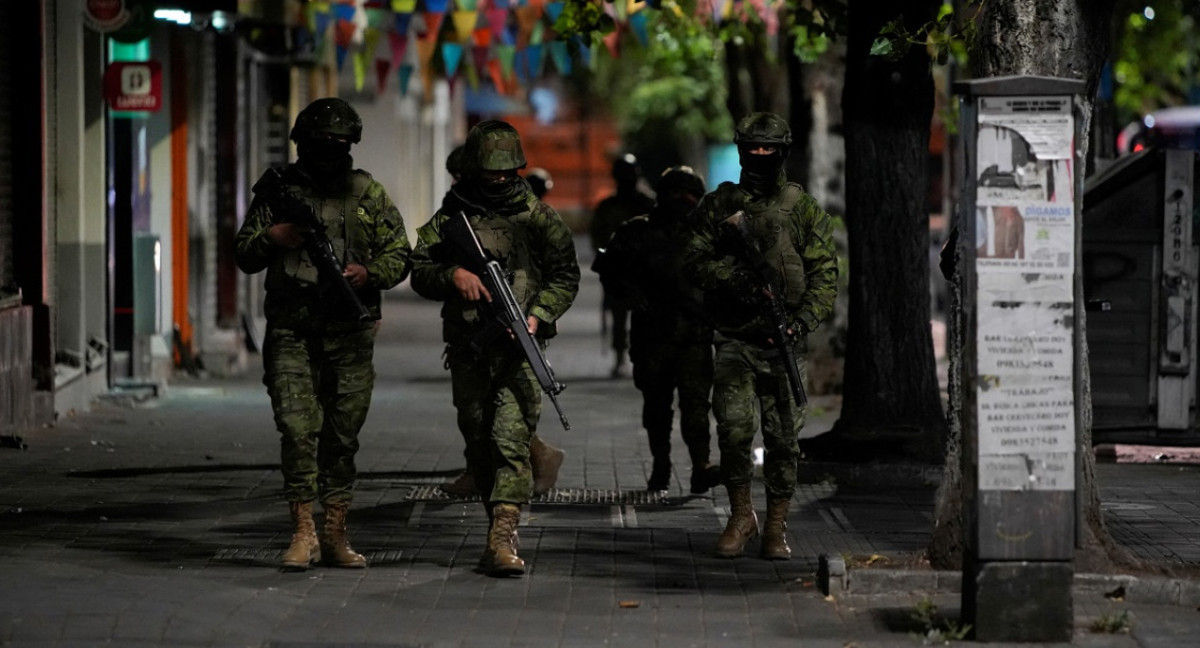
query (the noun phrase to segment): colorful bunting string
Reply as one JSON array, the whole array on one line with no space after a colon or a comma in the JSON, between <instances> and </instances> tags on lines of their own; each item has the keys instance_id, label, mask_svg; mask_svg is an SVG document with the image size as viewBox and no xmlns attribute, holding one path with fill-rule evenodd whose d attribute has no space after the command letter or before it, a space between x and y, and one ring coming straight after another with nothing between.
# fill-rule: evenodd
<instances>
[{"instance_id":1,"label":"colorful bunting string","mask_svg":"<svg viewBox=\"0 0 1200 648\"><path fill-rule=\"evenodd\" d=\"M597 3L613 19L618 29L607 34L586 39L576 36L565 39L552 29L571 0L311 0L294 11L296 43L305 44L319 60L326 60L332 46L338 71L342 69L347 56L353 56L354 87L361 91L373 64L377 89L385 89L394 70L400 94L409 93L412 75L419 74L426 97L430 95L435 77L465 78L473 89L485 79L504 95L551 72L569 76L578 66L588 68L596 66L598 50L615 58L630 44L648 47L650 19L660 5L658 0L583 0ZM716 25L731 19L761 20L769 38L778 38L780 0L704 0L695 7L702 20ZM417 51L413 61L407 60L411 34L417 37ZM387 35L388 45L380 52L383 35Z\"/></svg>"}]
</instances>

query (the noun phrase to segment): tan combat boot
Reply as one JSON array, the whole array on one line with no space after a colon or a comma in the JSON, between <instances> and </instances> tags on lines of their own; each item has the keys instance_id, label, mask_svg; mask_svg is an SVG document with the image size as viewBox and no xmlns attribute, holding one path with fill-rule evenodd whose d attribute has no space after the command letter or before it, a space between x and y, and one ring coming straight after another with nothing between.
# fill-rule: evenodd
<instances>
[{"instance_id":1,"label":"tan combat boot","mask_svg":"<svg viewBox=\"0 0 1200 648\"><path fill-rule=\"evenodd\" d=\"M489 576L499 577L523 575L526 563L517 555L517 530L520 520L520 506L509 503L495 503L492 509L492 519L489 531L488 546L484 556L484 566Z\"/></svg>"},{"instance_id":2,"label":"tan combat boot","mask_svg":"<svg viewBox=\"0 0 1200 648\"><path fill-rule=\"evenodd\" d=\"M718 539L715 551L717 556L730 558L740 556L743 552L745 544L758 535L758 524L751 497L751 485L747 483L733 486L727 486L731 507L730 517L724 530Z\"/></svg>"},{"instance_id":3,"label":"tan combat boot","mask_svg":"<svg viewBox=\"0 0 1200 648\"><path fill-rule=\"evenodd\" d=\"M534 480L533 493L536 496L544 495L554 487L557 481L559 471L564 460L565 455L564 451L546 443L538 436L534 434L530 446L530 462Z\"/></svg>"},{"instance_id":4,"label":"tan combat boot","mask_svg":"<svg viewBox=\"0 0 1200 648\"><path fill-rule=\"evenodd\" d=\"M324 509L325 515L323 529L322 546L321 550L327 565L345 568L364 568L368 565L365 557L352 549L349 544L346 520L350 501L324 503Z\"/></svg>"},{"instance_id":5,"label":"tan combat boot","mask_svg":"<svg viewBox=\"0 0 1200 648\"><path fill-rule=\"evenodd\" d=\"M283 555L281 561L281 568L286 571L300 571L307 570L312 564L321 560L321 551L312 514L313 502L308 502L290 502L289 507L294 530L290 545Z\"/></svg>"},{"instance_id":6,"label":"tan combat boot","mask_svg":"<svg viewBox=\"0 0 1200 648\"><path fill-rule=\"evenodd\" d=\"M761 545L761 557L768 560L789 560L791 556L791 550L786 539L787 519L790 503L790 499L780 499L768 498L767 518L763 530L763 537Z\"/></svg>"}]
</instances>

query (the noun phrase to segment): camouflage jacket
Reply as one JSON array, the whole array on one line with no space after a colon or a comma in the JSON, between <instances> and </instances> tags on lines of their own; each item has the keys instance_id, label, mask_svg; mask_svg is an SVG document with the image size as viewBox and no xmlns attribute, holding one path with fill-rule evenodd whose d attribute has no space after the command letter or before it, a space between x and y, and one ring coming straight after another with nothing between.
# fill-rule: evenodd
<instances>
[{"instance_id":1,"label":"camouflage jacket","mask_svg":"<svg viewBox=\"0 0 1200 648\"><path fill-rule=\"evenodd\" d=\"M539 200L526 188L517 201L501 210L494 210L467 200L453 190L441 207L417 232L417 242L413 255L412 287L419 294L429 299L444 302L442 309L444 341L453 344L469 339L485 322L475 303L464 300L454 285L453 273L467 262L463 254L451 241L443 239L441 228L449 217L461 211L466 214L486 253L499 262L508 276L515 297L527 315L532 315L545 324L538 327L538 337L545 340L556 333L555 322L568 310L578 293L580 272L571 231L554 209Z\"/></svg>"},{"instance_id":2,"label":"camouflage jacket","mask_svg":"<svg viewBox=\"0 0 1200 648\"><path fill-rule=\"evenodd\" d=\"M343 266L350 262L362 264L368 271L367 285L357 291L360 299L376 318L380 317L380 291L393 288L409 274L411 249L401 215L382 185L361 169L350 172L345 191L333 194L318 191L309 177L293 163L282 172L286 191L312 207ZM277 203L257 194L236 237L236 260L239 268L250 275L267 269L265 313L270 324L290 328L312 324L345 321L349 310L329 287L329 282L319 277L307 251L276 246L266 235L272 225L296 219L293 215L283 213Z\"/></svg>"},{"instance_id":3,"label":"camouflage jacket","mask_svg":"<svg viewBox=\"0 0 1200 648\"><path fill-rule=\"evenodd\" d=\"M760 197L754 196L735 183L726 182L704 197L692 216L695 221L694 234L684 253L686 267L699 287L705 291L705 306L717 331L727 337L763 345L771 330L771 323L766 307L746 297L756 293L753 268L741 256L730 237L737 237L725 220L740 209L751 215L752 238L770 266L783 293L784 307L790 323L804 334L811 332L831 314L836 296L838 264L830 218L808 194L795 184L783 183L776 192Z\"/></svg>"}]
</instances>

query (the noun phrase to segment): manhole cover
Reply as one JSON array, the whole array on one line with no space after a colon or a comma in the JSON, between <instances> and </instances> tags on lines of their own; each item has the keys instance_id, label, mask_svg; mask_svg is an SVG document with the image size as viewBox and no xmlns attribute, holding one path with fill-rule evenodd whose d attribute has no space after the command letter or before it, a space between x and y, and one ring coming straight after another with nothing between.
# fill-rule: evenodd
<instances>
[{"instance_id":1,"label":"manhole cover","mask_svg":"<svg viewBox=\"0 0 1200 648\"><path fill-rule=\"evenodd\" d=\"M665 491L601 489L551 489L548 493L533 498L531 503L598 505L627 504L639 505L656 504L672 504ZM474 502L480 501L480 496L460 497L446 493L437 486L417 486L412 489L405 500L412 501L451 501Z\"/></svg>"}]
</instances>

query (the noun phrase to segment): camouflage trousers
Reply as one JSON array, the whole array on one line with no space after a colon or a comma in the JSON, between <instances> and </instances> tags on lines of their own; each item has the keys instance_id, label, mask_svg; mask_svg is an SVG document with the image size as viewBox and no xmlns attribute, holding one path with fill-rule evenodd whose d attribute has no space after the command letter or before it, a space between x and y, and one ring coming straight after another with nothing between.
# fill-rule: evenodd
<instances>
[{"instance_id":1,"label":"camouflage trousers","mask_svg":"<svg viewBox=\"0 0 1200 648\"><path fill-rule=\"evenodd\" d=\"M723 482L728 486L750 483L753 477L753 442L760 425L765 449L763 474L768 497L786 499L793 495L797 480L798 436L805 422L807 407L797 407L792 397L784 368L778 353L773 350L736 340L722 340L717 342L714 363L713 411L717 422L717 432ZM802 380L807 375L803 355L805 345L801 342L796 349L797 363Z\"/></svg>"},{"instance_id":2,"label":"camouflage trousers","mask_svg":"<svg viewBox=\"0 0 1200 648\"><path fill-rule=\"evenodd\" d=\"M504 341L496 339L481 354L452 346L447 349L447 364L451 372L452 394L459 429L465 441L467 460L484 501L523 504L529 502L534 487L530 461L530 443L535 433L542 406L542 395L539 384L528 362Z\"/></svg>"},{"instance_id":3,"label":"camouflage trousers","mask_svg":"<svg viewBox=\"0 0 1200 648\"><path fill-rule=\"evenodd\" d=\"M643 395L642 423L647 433L652 456L657 459L669 459L674 418L673 402L677 392L681 434L693 466L702 467L708 464L710 457L710 397L713 381L713 352L711 342L678 342L671 340L643 341L634 328L633 344L631 351L634 384Z\"/></svg>"},{"instance_id":4,"label":"camouflage trousers","mask_svg":"<svg viewBox=\"0 0 1200 648\"><path fill-rule=\"evenodd\" d=\"M281 435L281 463L286 498L290 501L342 502L351 500L356 477L355 455L359 448L358 435L368 414L374 381L373 356L375 328L357 325L335 325L323 330L313 331L268 327L263 345L264 381L271 400L276 426Z\"/></svg>"}]
</instances>

